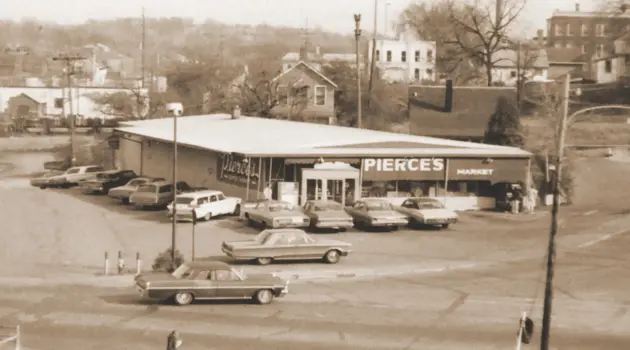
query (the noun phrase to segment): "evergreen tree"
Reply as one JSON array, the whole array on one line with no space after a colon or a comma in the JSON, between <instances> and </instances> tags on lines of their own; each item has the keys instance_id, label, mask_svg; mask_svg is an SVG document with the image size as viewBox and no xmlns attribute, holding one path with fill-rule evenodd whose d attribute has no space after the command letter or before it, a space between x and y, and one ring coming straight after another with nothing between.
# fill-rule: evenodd
<instances>
[{"instance_id":1,"label":"evergreen tree","mask_svg":"<svg viewBox=\"0 0 630 350\"><path fill-rule=\"evenodd\" d=\"M484 142L490 144L506 146L521 147L524 145L524 139L521 130L520 118L516 104L505 97L499 97L495 110L489 121L484 137Z\"/></svg>"}]
</instances>

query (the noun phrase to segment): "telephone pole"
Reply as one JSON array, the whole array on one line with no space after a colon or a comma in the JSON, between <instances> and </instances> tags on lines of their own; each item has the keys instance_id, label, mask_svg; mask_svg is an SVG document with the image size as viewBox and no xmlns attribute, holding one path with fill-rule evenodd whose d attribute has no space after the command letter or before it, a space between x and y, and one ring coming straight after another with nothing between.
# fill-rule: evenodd
<instances>
[{"instance_id":1,"label":"telephone pole","mask_svg":"<svg viewBox=\"0 0 630 350\"><path fill-rule=\"evenodd\" d=\"M145 13L145 9L146 8L142 7L142 22L141 20L142 26L141 47L141 86L144 90L145 84L145 68L146 62L145 51L146 29Z\"/></svg>"},{"instance_id":2,"label":"telephone pole","mask_svg":"<svg viewBox=\"0 0 630 350\"><path fill-rule=\"evenodd\" d=\"M86 60L86 57L74 54L71 55L67 54L61 54L53 57L53 61L64 61L64 69L66 78L66 82L68 93L69 115L67 118L70 130L71 156L71 165L75 165L76 161L75 146L75 128L76 122L74 113L73 108L72 85L72 77L75 73L75 61Z\"/></svg>"},{"instance_id":3,"label":"telephone pole","mask_svg":"<svg viewBox=\"0 0 630 350\"><path fill-rule=\"evenodd\" d=\"M355 42L356 62L357 84L357 127L362 129L362 108L361 83L361 79L360 54L360 43L361 31L360 26L361 14L354 14L355 26Z\"/></svg>"},{"instance_id":4,"label":"telephone pole","mask_svg":"<svg viewBox=\"0 0 630 350\"><path fill-rule=\"evenodd\" d=\"M370 70L369 74L368 95L368 101L367 106L369 110L371 104L372 94L373 78L375 66L376 59L375 54L376 54L377 34L377 22L378 4L378 0L374 0L374 15L373 34L371 54Z\"/></svg>"}]
</instances>

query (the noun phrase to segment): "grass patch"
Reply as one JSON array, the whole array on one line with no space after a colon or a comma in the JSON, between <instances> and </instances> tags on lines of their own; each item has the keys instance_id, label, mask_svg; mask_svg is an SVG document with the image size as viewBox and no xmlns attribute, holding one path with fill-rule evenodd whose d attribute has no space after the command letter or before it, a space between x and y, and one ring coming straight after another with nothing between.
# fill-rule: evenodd
<instances>
[{"instance_id":1,"label":"grass patch","mask_svg":"<svg viewBox=\"0 0 630 350\"><path fill-rule=\"evenodd\" d=\"M630 143L630 124L595 122L578 122L571 125L566 136L565 144L569 145L626 145ZM525 134L534 135L539 135L536 139L536 143L552 145L554 141L553 124L547 120L543 119L522 119L522 123Z\"/></svg>"}]
</instances>

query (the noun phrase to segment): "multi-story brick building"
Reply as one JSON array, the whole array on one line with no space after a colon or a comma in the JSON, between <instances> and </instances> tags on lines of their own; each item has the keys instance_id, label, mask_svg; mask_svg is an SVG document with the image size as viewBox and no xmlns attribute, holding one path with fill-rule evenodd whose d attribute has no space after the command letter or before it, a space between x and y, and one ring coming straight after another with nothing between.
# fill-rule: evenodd
<instances>
[{"instance_id":1,"label":"multi-story brick building","mask_svg":"<svg viewBox=\"0 0 630 350\"><path fill-rule=\"evenodd\" d=\"M621 35L630 31L630 11L608 12L581 12L577 2L575 6L575 11L555 11L547 21L548 26L547 31L547 46L556 48L577 49L584 55L584 61L590 61L595 58L611 54L614 50L614 40Z\"/></svg>"}]
</instances>

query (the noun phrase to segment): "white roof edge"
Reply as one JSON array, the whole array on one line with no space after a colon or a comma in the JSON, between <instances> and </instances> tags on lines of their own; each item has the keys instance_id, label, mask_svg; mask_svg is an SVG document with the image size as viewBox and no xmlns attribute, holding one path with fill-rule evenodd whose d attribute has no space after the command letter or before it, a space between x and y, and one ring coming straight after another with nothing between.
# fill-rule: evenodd
<instances>
[{"instance_id":1,"label":"white roof edge","mask_svg":"<svg viewBox=\"0 0 630 350\"><path fill-rule=\"evenodd\" d=\"M237 153L274 156L280 154L289 154L297 156L311 156L315 157L319 155L339 155L343 156L349 154L365 156L392 155L409 156L410 154L417 155L429 155L434 154L458 156L459 155L502 156L529 157L533 154L522 149L506 147L505 148L493 149L438 148L398 148L394 149L390 148L345 148L323 149L309 149L289 150L291 151L276 149L259 149L246 151L236 152Z\"/></svg>"}]
</instances>

